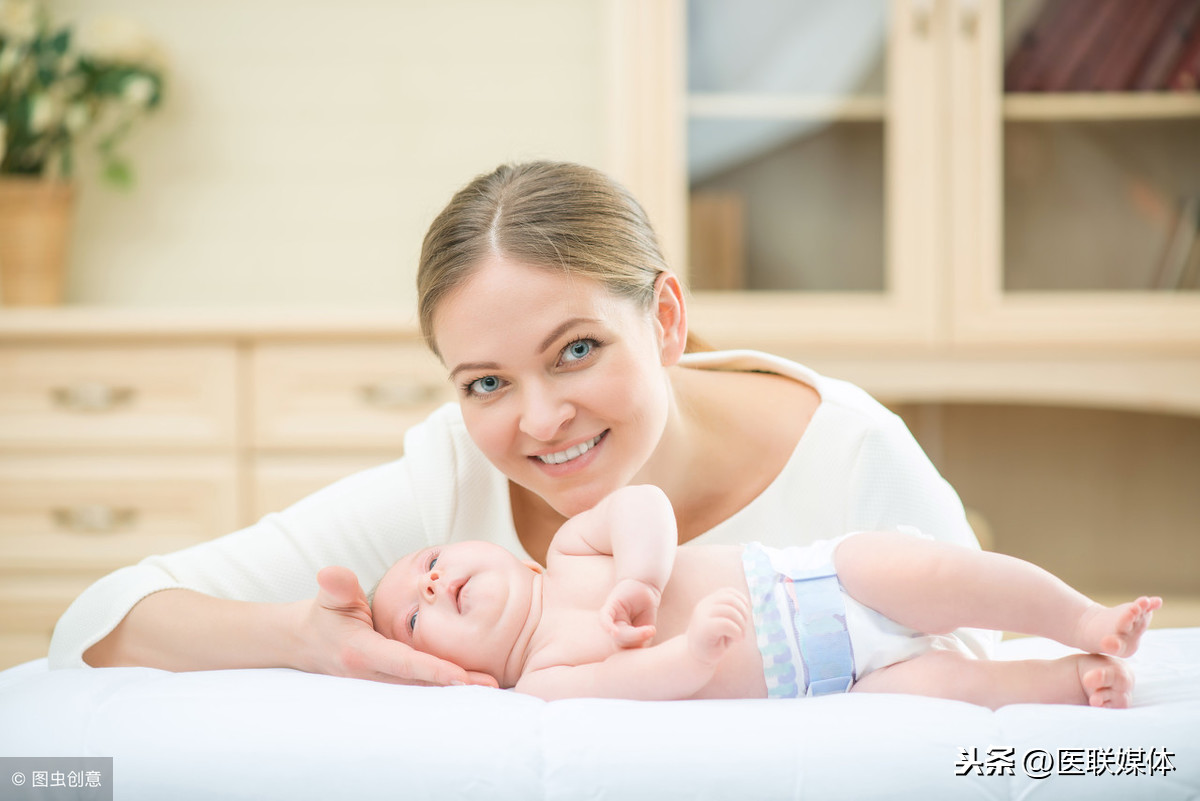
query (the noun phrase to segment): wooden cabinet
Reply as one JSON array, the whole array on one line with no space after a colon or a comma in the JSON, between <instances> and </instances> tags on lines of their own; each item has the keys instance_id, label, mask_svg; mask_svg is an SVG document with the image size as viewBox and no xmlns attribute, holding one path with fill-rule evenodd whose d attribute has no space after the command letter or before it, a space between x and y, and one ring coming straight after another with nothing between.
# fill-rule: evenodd
<instances>
[{"instance_id":1,"label":"wooden cabinet","mask_svg":"<svg viewBox=\"0 0 1200 801\"><path fill-rule=\"evenodd\" d=\"M379 320L323 315L316 321L199 313L161 318L155 313L52 310L0 312L0 668L45 654L55 621L79 592L100 576L153 554L170 552L235 530L353 472L400 457L405 430L452 396L439 365L410 327Z\"/></svg>"},{"instance_id":2,"label":"wooden cabinet","mask_svg":"<svg viewBox=\"0 0 1200 801\"><path fill-rule=\"evenodd\" d=\"M652 147L655 158L618 158L617 172L648 207L671 259L693 274L692 327L716 345L764 347L808 361L851 366L848 376L872 387L876 368L890 373L890 398L927 400L934 385L946 400L992 401L995 382L977 380L995 364L1008 394L1038 399L1043 376L1057 373L1057 394L1127 409L1129 388L1119 381L1094 382L1097 369L1118 377L1128 362L1137 362L1146 397L1187 398L1172 409L1200 413L1200 288L1174 280L1169 247L1194 248L1200 179L1200 92L1004 92L1004 64L1047 5L1037 0L882 0L860 3L723 3L718 0L659 0L644 4L623 3L626 73L615 73L632 135L619 153ZM1028 360L1029 372L1010 368Z\"/></svg>"}]
</instances>

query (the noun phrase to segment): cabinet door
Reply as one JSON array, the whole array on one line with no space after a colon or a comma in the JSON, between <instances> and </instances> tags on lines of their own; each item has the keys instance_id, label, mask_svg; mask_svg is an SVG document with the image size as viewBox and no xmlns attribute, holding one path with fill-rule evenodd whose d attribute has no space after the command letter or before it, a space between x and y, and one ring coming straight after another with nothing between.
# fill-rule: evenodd
<instances>
[{"instance_id":1,"label":"cabinet door","mask_svg":"<svg viewBox=\"0 0 1200 801\"><path fill-rule=\"evenodd\" d=\"M686 182L680 182L676 204L687 211L687 274L693 291L692 328L718 346L740 346L814 342L829 343L928 342L937 336L941 260L936 216L942 199L937 134L944 94L938 84L938 19L933 2L794 0L688 0L678 3L675 32L686 67L675 88L684 95L680 152L686 161Z\"/></svg>"},{"instance_id":2,"label":"cabinet door","mask_svg":"<svg viewBox=\"0 0 1200 801\"><path fill-rule=\"evenodd\" d=\"M962 342L1195 346L1200 336L1200 93L1171 85L1188 35L1195 41L1200 29L1184 23L1200 14L1200 3L1073 0L951 0L948 6L951 61L952 232L956 339Z\"/></svg>"}]
</instances>

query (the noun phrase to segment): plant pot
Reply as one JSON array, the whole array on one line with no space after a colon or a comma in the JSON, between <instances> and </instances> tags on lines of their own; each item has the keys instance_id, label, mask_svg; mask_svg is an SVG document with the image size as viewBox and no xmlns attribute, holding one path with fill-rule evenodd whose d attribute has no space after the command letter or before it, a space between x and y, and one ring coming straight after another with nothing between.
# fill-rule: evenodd
<instances>
[{"instance_id":1,"label":"plant pot","mask_svg":"<svg viewBox=\"0 0 1200 801\"><path fill-rule=\"evenodd\" d=\"M64 296L66 267L74 198L74 186L68 183L21 176L6 176L0 179L0 302L7 306L44 306L62 304Z\"/></svg>"}]
</instances>

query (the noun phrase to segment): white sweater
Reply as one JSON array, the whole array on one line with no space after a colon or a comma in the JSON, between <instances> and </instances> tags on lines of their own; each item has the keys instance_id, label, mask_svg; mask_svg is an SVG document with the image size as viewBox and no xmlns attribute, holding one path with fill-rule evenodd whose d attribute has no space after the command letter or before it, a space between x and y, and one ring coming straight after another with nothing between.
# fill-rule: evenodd
<instances>
[{"instance_id":1,"label":"white sweater","mask_svg":"<svg viewBox=\"0 0 1200 801\"><path fill-rule=\"evenodd\" d=\"M58 621L50 648L50 667L86 667L81 654L111 631L141 598L164 589L188 588L219 597L262 602L291 601L315 596L317 570L330 565L346 565L370 588L399 556L432 544L469 539L490 540L526 557L513 526L507 478L487 461L467 434L457 403L444 406L406 433L403 458L346 478L241 531L167 555L151 557L106 576L84 591ZM758 542L778 546L802 544L852 531L912 526L936 539L978 547L958 496L928 460L902 421L854 385L821 376L794 362L750 350L687 354L682 364L699 369L774 372L815 387L822 401L786 466L767 489L740 511L692 541L697 544ZM990 652L993 636L966 630L959 633L980 656Z\"/></svg>"}]
</instances>

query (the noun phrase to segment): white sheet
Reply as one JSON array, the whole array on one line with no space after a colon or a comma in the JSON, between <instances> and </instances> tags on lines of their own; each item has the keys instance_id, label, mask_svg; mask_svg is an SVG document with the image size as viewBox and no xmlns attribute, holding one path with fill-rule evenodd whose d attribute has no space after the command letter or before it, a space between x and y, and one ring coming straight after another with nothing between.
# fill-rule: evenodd
<instances>
[{"instance_id":1,"label":"white sheet","mask_svg":"<svg viewBox=\"0 0 1200 801\"><path fill-rule=\"evenodd\" d=\"M117 799L549 799L871 799L1192 799L1200 797L1200 629L1151 630L1132 662L1138 677L1133 710L1105 710L1064 706L1015 705L996 711L938 699L861 694L783 701L634 702L589 700L545 702L531 697L479 688L411 688L277 670L171 673L141 668L47 672L44 659L0 673L0 756L113 756ZM1058 749L1128 758L1132 749L1144 749L1148 758L1165 750L1173 770L1155 775L1064 775L1057 764ZM1014 750L1012 775L957 775L966 748L985 761L991 748ZM1027 639L1002 643L1002 658L1054 657L1068 650L1047 640ZM1038 748L1055 756L1056 766L1044 780L1028 776L1022 760Z\"/></svg>"}]
</instances>

